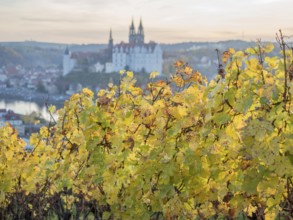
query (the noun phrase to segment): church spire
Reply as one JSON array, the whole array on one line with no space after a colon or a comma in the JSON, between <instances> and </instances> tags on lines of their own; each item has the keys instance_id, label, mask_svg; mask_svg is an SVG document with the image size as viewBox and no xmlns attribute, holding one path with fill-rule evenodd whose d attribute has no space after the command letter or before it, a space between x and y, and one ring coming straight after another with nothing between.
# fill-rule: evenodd
<instances>
[{"instance_id":1,"label":"church spire","mask_svg":"<svg viewBox=\"0 0 293 220\"><path fill-rule=\"evenodd\" d=\"M133 44L133 42L134 44L136 40L135 39L136 37L135 28L134 24L133 19L132 20L129 32L129 43Z\"/></svg>"},{"instance_id":2,"label":"church spire","mask_svg":"<svg viewBox=\"0 0 293 220\"><path fill-rule=\"evenodd\" d=\"M108 46L112 51L113 46L113 42L112 33L112 29L110 29L109 40Z\"/></svg>"},{"instance_id":3,"label":"church spire","mask_svg":"<svg viewBox=\"0 0 293 220\"><path fill-rule=\"evenodd\" d=\"M109 55L108 53L109 59L109 61L112 61L112 58L113 44L112 29L110 29L109 38L108 47L108 51Z\"/></svg>"},{"instance_id":4,"label":"church spire","mask_svg":"<svg viewBox=\"0 0 293 220\"><path fill-rule=\"evenodd\" d=\"M130 34L133 34L134 36L135 32L135 28L134 23L132 18L132 22L130 28Z\"/></svg>"},{"instance_id":5,"label":"church spire","mask_svg":"<svg viewBox=\"0 0 293 220\"><path fill-rule=\"evenodd\" d=\"M137 36L137 43L142 44L144 44L144 32L142 23L142 19L140 19L140 20Z\"/></svg>"},{"instance_id":6,"label":"church spire","mask_svg":"<svg viewBox=\"0 0 293 220\"><path fill-rule=\"evenodd\" d=\"M65 50L64 55L69 55L69 50L68 45Z\"/></svg>"},{"instance_id":7,"label":"church spire","mask_svg":"<svg viewBox=\"0 0 293 220\"><path fill-rule=\"evenodd\" d=\"M112 35L112 29L110 29L110 33L109 40L113 40Z\"/></svg>"},{"instance_id":8,"label":"church spire","mask_svg":"<svg viewBox=\"0 0 293 220\"><path fill-rule=\"evenodd\" d=\"M140 21L138 32L140 34L144 34L143 31L144 33L143 29L142 20L141 18Z\"/></svg>"}]
</instances>

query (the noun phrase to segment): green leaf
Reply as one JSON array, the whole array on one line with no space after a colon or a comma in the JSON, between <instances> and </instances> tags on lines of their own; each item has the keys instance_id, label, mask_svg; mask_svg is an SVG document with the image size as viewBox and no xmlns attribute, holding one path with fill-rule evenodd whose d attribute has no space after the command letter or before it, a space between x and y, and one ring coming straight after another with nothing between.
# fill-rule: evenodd
<instances>
[{"instance_id":1,"label":"green leaf","mask_svg":"<svg viewBox=\"0 0 293 220\"><path fill-rule=\"evenodd\" d=\"M231 117L231 116L225 113L218 113L214 118L215 123L219 125L225 124L230 121Z\"/></svg>"}]
</instances>

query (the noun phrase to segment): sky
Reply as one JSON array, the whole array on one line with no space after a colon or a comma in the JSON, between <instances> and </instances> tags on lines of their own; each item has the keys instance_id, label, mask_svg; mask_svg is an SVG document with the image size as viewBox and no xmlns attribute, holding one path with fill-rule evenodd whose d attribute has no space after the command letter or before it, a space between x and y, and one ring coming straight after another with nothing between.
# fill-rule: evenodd
<instances>
[{"instance_id":1,"label":"sky","mask_svg":"<svg viewBox=\"0 0 293 220\"><path fill-rule=\"evenodd\" d=\"M161 43L173 43L195 41L214 41L239 39L249 41L254 41L258 39L267 40L274 40L276 32L281 28L285 35L289 36L293 35L293 0L0 0L0 42L29 40L45 42L86 44L93 43L108 43L110 27L113 32L114 43L127 42L129 27L133 18L136 29L141 18L145 31L145 37L147 42L151 40Z\"/></svg>"}]
</instances>

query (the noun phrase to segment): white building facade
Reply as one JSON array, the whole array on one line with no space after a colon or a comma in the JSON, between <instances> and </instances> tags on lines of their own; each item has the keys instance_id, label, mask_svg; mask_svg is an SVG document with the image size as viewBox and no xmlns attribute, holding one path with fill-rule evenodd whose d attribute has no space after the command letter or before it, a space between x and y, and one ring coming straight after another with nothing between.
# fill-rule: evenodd
<instances>
[{"instance_id":1,"label":"white building facade","mask_svg":"<svg viewBox=\"0 0 293 220\"><path fill-rule=\"evenodd\" d=\"M141 20L139 26L137 33L134 26L133 21L130 27L129 36L129 43L121 43L114 46L112 54L113 70L115 72L126 69L137 72L145 72L149 73L155 71L162 73L162 66L163 62L162 51L158 43L153 42L147 43L144 42L144 31Z\"/></svg>"},{"instance_id":2,"label":"white building facade","mask_svg":"<svg viewBox=\"0 0 293 220\"><path fill-rule=\"evenodd\" d=\"M137 72L147 72L149 73L155 71L162 72L162 51L159 45L155 43L151 43L140 45L133 45L121 43L115 46L113 50L113 71L117 71L121 70L126 69Z\"/></svg>"},{"instance_id":3,"label":"white building facade","mask_svg":"<svg viewBox=\"0 0 293 220\"><path fill-rule=\"evenodd\" d=\"M65 76L71 72L74 68L76 63L76 60L71 57L71 54L68 48L69 47L67 47L63 56L63 76Z\"/></svg>"}]
</instances>

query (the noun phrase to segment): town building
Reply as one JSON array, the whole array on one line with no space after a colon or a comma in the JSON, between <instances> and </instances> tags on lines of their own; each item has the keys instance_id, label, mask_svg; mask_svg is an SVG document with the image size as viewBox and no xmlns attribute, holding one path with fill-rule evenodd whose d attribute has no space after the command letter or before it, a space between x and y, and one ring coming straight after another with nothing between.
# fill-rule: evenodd
<instances>
[{"instance_id":1,"label":"town building","mask_svg":"<svg viewBox=\"0 0 293 220\"><path fill-rule=\"evenodd\" d=\"M19 115L10 110L7 111L6 109L0 109L0 127L3 127L5 124L7 122L17 130L19 135L22 136L24 136L25 132L25 126Z\"/></svg>"},{"instance_id":2,"label":"town building","mask_svg":"<svg viewBox=\"0 0 293 220\"><path fill-rule=\"evenodd\" d=\"M64 76L71 72L74 68L76 64L76 60L69 50L69 48L67 47L64 53L63 58L63 76Z\"/></svg>"},{"instance_id":3,"label":"town building","mask_svg":"<svg viewBox=\"0 0 293 220\"><path fill-rule=\"evenodd\" d=\"M89 69L94 72L104 72L106 73L117 72L121 70L130 70L136 72L149 73L155 71L162 73L162 63L163 65L162 51L159 44L152 41L145 43L145 34L141 19L137 32L132 19L132 22L129 31L129 42L127 43L122 42L118 44L114 45L114 41L112 35L112 30L110 30L109 40L107 48L104 50L97 56L98 58L93 64L87 63L90 65ZM71 53L67 47L64 54L63 59L63 74L64 76L75 70L79 69L81 53ZM91 56L91 54L83 55L83 59L86 56Z\"/></svg>"}]
</instances>

